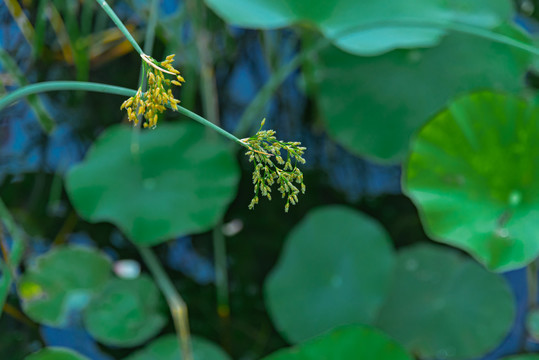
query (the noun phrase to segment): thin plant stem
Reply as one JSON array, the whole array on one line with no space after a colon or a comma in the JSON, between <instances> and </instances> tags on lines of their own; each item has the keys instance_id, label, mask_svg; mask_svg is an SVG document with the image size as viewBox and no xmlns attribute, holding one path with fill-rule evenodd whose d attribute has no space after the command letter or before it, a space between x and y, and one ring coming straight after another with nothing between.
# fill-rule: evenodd
<instances>
[{"instance_id":1,"label":"thin plant stem","mask_svg":"<svg viewBox=\"0 0 539 360\"><path fill-rule=\"evenodd\" d=\"M136 41L130 33L123 23L115 13L113 10L105 0L96 0L97 2L103 9L112 20L119 29L124 35L134 48L142 56L144 53Z\"/></svg>"},{"instance_id":2,"label":"thin plant stem","mask_svg":"<svg viewBox=\"0 0 539 360\"><path fill-rule=\"evenodd\" d=\"M202 102L204 110L204 116L213 123L219 125L219 107L217 89L213 59L211 53L211 35L204 24L206 20L206 10L204 2L197 0L187 0L186 5L192 25L197 53L200 60L200 81L202 98Z\"/></svg>"},{"instance_id":3,"label":"thin plant stem","mask_svg":"<svg viewBox=\"0 0 539 360\"><path fill-rule=\"evenodd\" d=\"M538 273L537 264L536 259L527 266L527 277L528 299L528 309L532 309L537 306L538 277Z\"/></svg>"},{"instance_id":4,"label":"thin plant stem","mask_svg":"<svg viewBox=\"0 0 539 360\"><path fill-rule=\"evenodd\" d=\"M245 137L248 132L251 125L262 111L273 95L276 91L287 78L294 71L310 56L324 47L330 44L330 40L323 38L313 45L303 50L299 53L291 60L279 68L270 78L247 107L243 113L239 121L236 129L234 133L240 137Z\"/></svg>"},{"instance_id":5,"label":"thin plant stem","mask_svg":"<svg viewBox=\"0 0 539 360\"><path fill-rule=\"evenodd\" d=\"M152 274L165 297L169 306L173 318L177 333L179 334L181 341L182 360L193 360L189 328L188 315L187 307L183 299L172 283L170 279L161 265L159 260L155 255L150 248L136 245L139 252L142 258Z\"/></svg>"},{"instance_id":6,"label":"thin plant stem","mask_svg":"<svg viewBox=\"0 0 539 360\"><path fill-rule=\"evenodd\" d=\"M186 0L186 7L192 20L192 24L196 47L200 61L200 80L202 100L204 115L212 124L219 125L219 109L218 96L213 59L211 53L211 48L210 44L211 36L204 24L206 17L206 9L204 3L196 0ZM226 247L225 238L221 230L222 222L220 220L213 230L212 237L213 243L216 285L217 313L221 319L227 320L230 314L228 282L228 276L226 262ZM225 328L224 334L228 333Z\"/></svg>"},{"instance_id":7,"label":"thin plant stem","mask_svg":"<svg viewBox=\"0 0 539 360\"><path fill-rule=\"evenodd\" d=\"M71 81L51 81L49 82L45 82L37 83L25 86L16 90L1 98L0 99L0 110L6 107L10 104L29 95L38 93L54 91L77 90L114 94L124 96L132 96L136 94L136 91L131 89L110 85L98 83Z\"/></svg>"},{"instance_id":8,"label":"thin plant stem","mask_svg":"<svg viewBox=\"0 0 539 360\"><path fill-rule=\"evenodd\" d=\"M11 214L1 199L0 200L0 221L2 221L8 233L11 235L13 243L9 255L9 257L6 262L12 266L13 268L17 266L22 258L23 252L25 245L24 239L23 235L21 231L17 226Z\"/></svg>"},{"instance_id":9,"label":"thin plant stem","mask_svg":"<svg viewBox=\"0 0 539 360\"><path fill-rule=\"evenodd\" d=\"M178 105L178 112L214 130L223 136L229 139L246 148L250 149L250 147L245 143L237 137L216 125L204 118Z\"/></svg>"},{"instance_id":10,"label":"thin plant stem","mask_svg":"<svg viewBox=\"0 0 539 360\"><path fill-rule=\"evenodd\" d=\"M10 12L13 18L17 24L21 32L29 44L32 44L34 40L35 34L34 28L32 26L28 18L27 18L18 1L14 0L3 0L7 8Z\"/></svg>"},{"instance_id":11,"label":"thin plant stem","mask_svg":"<svg viewBox=\"0 0 539 360\"><path fill-rule=\"evenodd\" d=\"M38 121L42 128L46 133L50 133L54 130L55 124L54 122L48 113L44 105L36 95L28 96L27 101L31 108L34 112ZM23 72L19 68L16 62L4 49L0 48L0 63L6 71L12 75L20 87L28 85L28 82Z\"/></svg>"},{"instance_id":12,"label":"thin plant stem","mask_svg":"<svg viewBox=\"0 0 539 360\"><path fill-rule=\"evenodd\" d=\"M395 21L394 25L399 26L408 27L412 26L419 27L441 29L446 29L450 31L466 34L489 40L523 50L534 55L539 55L539 48L536 47L515 39L509 36L505 35L483 28L456 22L447 22L439 21L441 22L427 21L415 21Z\"/></svg>"},{"instance_id":13,"label":"thin plant stem","mask_svg":"<svg viewBox=\"0 0 539 360\"><path fill-rule=\"evenodd\" d=\"M1 199L0 200L0 220L4 225L7 231L11 235L12 241L12 245L10 250L4 261L0 261L0 267L2 271L2 276L0 279L0 308L3 308L12 283L15 279L16 275L16 269L22 259L25 247L26 247L23 234L17 226L9 211Z\"/></svg>"},{"instance_id":14,"label":"thin plant stem","mask_svg":"<svg viewBox=\"0 0 539 360\"><path fill-rule=\"evenodd\" d=\"M77 213L73 209L68 216L60 229L55 237L53 241L53 245L56 246L60 245L66 242L67 235L73 231L79 220Z\"/></svg>"},{"instance_id":15,"label":"thin plant stem","mask_svg":"<svg viewBox=\"0 0 539 360\"><path fill-rule=\"evenodd\" d=\"M182 354L182 359L193 360L192 347L191 345L187 306L179 293L175 288L158 260L150 248L137 247L144 261L150 269L166 299L174 322L178 344ZM147 55L152 53L159 8L159 4L157 0L152 0L150 14L144 44L144 51ZM142 121L142 114L140 114L138 124L133 134L131 145L131 150L139 159L140 136ZM147 84L147 79L146 74L148 70L148 64L153 65L144 58L145 54L140 56L147 62L142 62L141 70L139 78L139 88L146 92Z\"/></svg>"},{"instance_id":16,"label":"thin plant stem","mask_svg":"<svg viewBox=\"0 0 539 360\"><path fill-rule=\"evenodd\" d=\"M155 38L155 31L157 24L159 9L159 1L155 0L152 0L150 7L150 12L146 29L144 44L144 53L148 54L152 54L153 47Z\"/></svg>"},{"instance_id":17,"label":"thin plant stem","mask_svg":"<svg viewBox=\"0 0 539 360\"><path fill-rule=\"evenodd\" d=\"M30 85L20 88L1 98L0 99L0 111L12 103L31 94L52 91L79 90L112 94L130 97L136 95L136 90L110 85L98 83L71 81L52 81L48 82L43 82ZM237 137L195 113L178 105L178 112L210 128L225 137L250 150L249 146Z\"/></svg>"},{"instance_id":18,"label":"thin plant stem","mask_svg":"<svg viewBox=\"0 0 539 360\"><path fill-rule=\"evenodd\" d=\"M33 329L38 329L38 325L31 320L23 313L20 310L8 303L5 303L3 307L2 311L16 320L24 324Z\"/></svg>"},{"instance_id":19,"label":"thin plant stem","mask_svg":"<svg viewBox=\"0 0 539 360\"><path fill-rule=\"evenodd\" d=\"M536 47L515 39L509 36L497 33L490 30L461 23L454 22L413 20L409 19L405 20L391 20L379 21L352 27L332 35L333 41L348 34L352 34L361 29L365 30L382 26L400 26L404 28L414 27L418 27L430 29L442 29L474 36L489 40L525 51L534 55L539 55L539 49ZM292 60L278 68L276 72L272 75L245 110L242 115L238 123L235 133L239 137L244 137L251 125L267 103L279 87L293 71L294 71L311 55L331 44L331 40L327 38L323 38L318 42L297 54Z\"/></svg>"},{"instance_id":20,"label":"thin plant stem","mask_svg":"<svg viewBox=\"0 0 539 360\"><path fill-rule=\"evenodd\" d=\"M538 259L537 258L526 267L527 293L527 306L526 311L529 312L533 310L537 306L538 284ZM520 342L520 346L521 350L525 351L526 349L528 338L528 333L527 329L522 335Z\"/></svg>"},{"instance_id":21,"label":"thin plant stem","mask_svg":"<svg viewBox=\"0 0 539 360\"><path fill-rule=\"evenodd\" d=\"M220 318L228 318L230 314L229 300L228 279L227 265L226 254L227 254L226 247L226 240L221 228L222 222L221 222L213 229L213 240L215 268L217 295L217 312Z\"/></svg>"}]
</instances>

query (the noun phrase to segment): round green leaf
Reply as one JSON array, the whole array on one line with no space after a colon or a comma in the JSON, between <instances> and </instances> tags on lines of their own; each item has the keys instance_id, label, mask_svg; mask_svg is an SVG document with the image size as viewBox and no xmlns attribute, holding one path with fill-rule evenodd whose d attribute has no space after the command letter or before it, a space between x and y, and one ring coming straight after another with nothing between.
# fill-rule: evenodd
<instances>
[{"instance_id":1,"label":"round green leaf","mask_svg":"<svg viewBox=\"0 0 539 360\"><path fill-rule=\"evenodd\" d=\"M181 360L183 358L177 337L174 335L164 335L157 339L143 349L136 352L123 360ZM197 337L191 337L191 343L193 354L193 360L230 360L230 358L223 350L213 343L205 339Z\"/></svg>"},{"instance_id":2,"label":"round green leaf","mask_svg":"<svg viewBox=\"0 0 539 360\"><path fill-rule=\"evenodd\" d=\"M265 285L265 298L270 315L279 332L292 343L297 343L322 333L334 327L347 324L372 322L388 291L394 256L391 242L387 233L376 221L352 209L339 206L328 206L311 211L306 217L288 236L281 256L278 263L267 278Z\"/></svg>"},{"instance_id":3,"label":"round green leaf","mask_svg":"<svg viewBox=\"0 0 539 360\"><path fill-rule=\"evenodd\" d=\"M407 156L410 138L414 132L456 96L475 90L491 89L500 91L519 92L523 87L523 78L531 59L529 55L521 51L483 39L454 33L446 37L440 45L434 48L422 50L399 50L377 57L363 58L347 54L334 47L321 51L311 64L314 70L309 75L308 83L315 85L315 95L329 133L336 141L355 154L386 162L400 162ZM513 28L506 26L499 32L528 41L525 37Z\"/></svg>"},{"instance_id":4,"label":"round green leaf","mask_svg":"<svg viewBox=\"0 0 539 360\"><path fill-rule=\"evenodd\" d=\"M505 357L499 360L539 360L539 355L535 354L524 354L522 355L516 355L508 357Z\"/></svg>"},{"instance_id":5,"label":"round green leaf","mask_svg":"<svg viewBox=\"0 0 539 360\"><path fill-rule=\"evenodd\" d=\"M539 255L539 235L536 230L539 219L539 138L537 131L539 124L539 108L512 96L489 93L477 93L456 100L422 129L413 143L403 182L404 189L418 207L425 229L432 238L463 249L494 270L503 271L523 267Z\"/></svg>"},{"instance_id":6,"label":"round green leaf","mask_svg":"<svg viewBox=\"0 0 539 360\"><path fill-rule=\"evenodd\" d=\"M410 352L426 359L467 359L479 356L494 348L500 343L511 327L515 313L515 307L511 291L502 277L486 270L474 261L461 255L454 250L428 244L421 244L406 248L398 253L394 281L386 302L380 311L377 325L383 330L407 347Z\"/></svg>"},{"instance_id":7,"label":"round green leaf","mask_svg":"<svg viewBox=\"0 0 539 360\"><path fill-rule=\"evenodd\" d=\"M102 253L87 247L71 246L61 246L53 249L36 259L35 263L31 264L21 278L18 286L24 312L35 321L53 326L60 326L64 325L70 312L84 308L95 294L100 291L110 276L111 266L110 260Z\"/></svg>"},{"instance_id":8,"label":"round green leaf","mask_svg":"<svg viewBox=\"0 0 539 360\"><path fill-rule=\"evenodd\" d=\"M512 11L509 1L500 0L484 0L471 2L466 0L447 1L437 0L397 0L392 2L390 12L384 2L376 2L348 0L205 0L214 11L228 22L235 25L248 28L273 29L300 23L315 27L345 51L362 55L375 55L397 48L425 47L435 45L447 31L447 23L452 21L484 28L491 28L510 18Z\"/></svg>"},{"instance_id":9,"label":"round green leaf","mask_svg":"<svg viewBox=\"0 0 539 360\"><path fill-rule=\"evenodd\" d=\"M376 329L364 326L348 326L337 329L292 348L281 350L263 359L264 360L337 360L350 359L373 360L413 360L400 345L382 332Z\"/></svg>"},{"instance_id":10,"label":"round green leaf","mask_svg":"<svg viewBox=\"0 0 539 360\"><path fill-rule=\"evenodd\" d=\"M535 308L527 313L526 322L526 327L528 332L531 337L537 341L538 339L539 341L539 309Z\"/></svg>"},{"instance_id":11,"label":"round green leaf","mask_svg":"<svg viewBox=\"0 0 539 360\"><path fill-rule=\"evenodd\" d=\"M69 172L67 178L67 190L76 209L88 222L109 221L117 225L133 242L146 245L159 243L178 235L208 230L221 218L229 203L235 195L239 176L238 166L227 146L213 137L206 136L202 126L191 122L183 122L171 124L163 124L153 131L143 131L138 138L132 127L120 126L110 127L95 143L83 162Z\"/></svg>"},{"instance_id":12,"label":"round green leaf","mask_svg":"<svg viewBox=\"0 0 539 360\"><path fill-rule=\"evenodd\" d=\"M77 353L71 350L66 348L53 347L49 347L41 350L26 357L25 356L25 360L88 360L88 358Z\"/></svg>"},{"instance_id":13,"label":"round green leaf","mask_svg":"<svg viewBox=\"0 0 539 360\"><path fill-rule=\"evenodd\" d=\"M135 346L143 343L158 333L166 323L168 318L164 315L162 298L154 282L148 276L142 276L135 279L113 279L108 282L101 296L93 299L84 312L84 320L86 328L91 335L104 344L118 346Z\"/></svg>"}]
</instances>

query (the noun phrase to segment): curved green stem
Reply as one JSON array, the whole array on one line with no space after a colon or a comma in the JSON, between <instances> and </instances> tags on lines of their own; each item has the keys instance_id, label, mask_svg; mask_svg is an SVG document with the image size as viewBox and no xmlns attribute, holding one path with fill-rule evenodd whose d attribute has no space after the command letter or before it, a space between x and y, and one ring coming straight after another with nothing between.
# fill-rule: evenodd
<instances>
[{"instance_id":1,"label":"curved green stem","mask_svg":"<svg viewBox=\"0 0 539 360\"><path fill-rule=\"evenodd\" d=\"M135 90L122 87L98 83L71 81L50 81L29 85L18 89L0 99L0 110L12 103L31 94L51 91L74 90L79 90L106 93L130 97L136 94ZM204 118L193 112L178 105L178 112L208 127L222 135L244 147L249 148L249 146L232 134L223 129Z\"/></svg>"},{"instance_id":2,"label":"curved green stem","mask_svg":"<svg viewBox=\"0 0 539 360\"><path fill-rule=\"evenodd\" d=\"M186 304L181 296L172 283L170 279L161 265L159 260L151 250L150 248L140 246L136 246L142 258L148 267L165 297L169 305L176 329L180 336L182 357L183 360L193 360L190 338L188 315Z\"/></svg>"},{"instance_id":3,"label":"curved green stem","mask_svg":"<svg viewBox=\"0 0 539 360\"><path fill-rule=\"evenodd\" d=\"M32 94L53 91L78 90L114 94L124 96L132 96L136 94L136 91L131 89L99 83L95 83L74 81L51 81L49 82L35 83L18 89L1 98L0 99L0 110L6 107L10 104L20 99Z\"/></svg>"},{"instance_id":4,"label":"curved green stem","mask_svg":"<svg viewBox=\"0 0 539 360\"><path fill-rule=\"evenodd\" d=\"M179 105L177 111L206 126L214 130L220 134L237 143L240 145L250 149L248 145L242 141L237 137L216 125L204 118L195 113L191 112L191 111L180 106Z\"/></svg>"},{"instance_id":5,"label":"curved green stem","mask_svg":"<svg viewBox=\"0 0 539 360\"><path fill-rule=\"evenodd\" d=\"M105 0L96 0L98 3L112 20L119 29L125 36L135 49L140 55L144 54L144 53L136 41L129 32L128 30L112 9Z\"/></svg>"},{"instance_id":6,"label":"curved green stem","mask_svg":"<svg viewBox=\"0 0 539 360\"><path fill-rule=\"evenodd\" d=\"M539 55L539 48L536 47L515 39L509 36L498 33L488 29L462 23L446 21L437 21L409 20L395 20L391 21L387 21L374 23L376 27L382 25L409 27L423 27L421 28L448 30L478 37L489 40L523 50L534 55ZM369 26L365 26L365 28L373 28L372 24L369 24ZM343 36L339 34L337 37Z\"/></svg>"},{"instance_id":7,"label":"curved green stem","mask_svg":"<svg viewBox=\"0 0 539 360\"><path fill-rule=\"evenodd\" d=\"M291 60L287 63L281 66L271 77L257 94L254 99L247 107L243 113L238 123L235 133L240 137L244 137L249 130L250 126L279 87L293 71L294 71L312 54L331 44L331 40L334 41L341 37L354 33L361 29L371 29L376 27L385 26L420 27L433 29L442 29L474 36L486 39L520 49L534 55L539 55L539 50L538 48L508 36L494 32L490 30L461 23L451 22L440 22L417 20L393 20L389 21L382 21L359 25L342 31L332 36L333 39L323 38L311 47L307 48L299 53Z\"/></svg>"}]
</instances>

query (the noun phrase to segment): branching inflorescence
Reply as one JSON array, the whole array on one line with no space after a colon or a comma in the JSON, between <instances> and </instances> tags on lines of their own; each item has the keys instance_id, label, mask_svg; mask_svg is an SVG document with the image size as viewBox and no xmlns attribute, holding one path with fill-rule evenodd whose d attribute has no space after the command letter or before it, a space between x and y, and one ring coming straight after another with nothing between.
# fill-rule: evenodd
<instances>
[{"instance_id":1,"label":"branching inflorescence","mask_svg":"<svg viewBox=\"0 0 539 360\"><path fill-rule=\"evenodd\" d=\"M136 126L138 123L137 115L143 115L144 120L142 125L145 127L155 128L158 120L158 115L167 109L165 106L169 104L172 109L177 110L177 105L181 102L173 97L171 85L180 86L185 81L178 71L171 65L174 60L174 54L167 56L165 61L159 63L148 55L141 55L142 59L150 66L145 71L147 79L147 89L144 93L141 86L138 90L135 96L129 98L121 105L121 109L126 108L129 121L133 121ZM176 80L166 79L164 73L176 76Z\"/></svg>"},{"instance_id":2,"label":"branching inflorescence","mask_svg":"<svg viewBox=\"0 0 539 360\"><path fill-rule=\"evenodd\" d=\"M300 146L300 142L285 142L276 139L274 130L262 130L266 119L262 121L259 131L253 136L241 140L196 115L196 120L204 123L238 142L248 148L249 161L254 163L253 177L254 191L254 196L248 208L253 209L258 202L260 194L271 200L271 187L276 183L283 198L286 197L285 212L289 210L290 204L295 205L298 201L298 193L305 193L306 188L303 182L303 174L297 165L306 163L302 156L306 148ZM133 121L135 126L139 124L139 115L143 115L143 127L155 128L159 114L166 110L166 106L178 111L182 112L182 108L177 105L181 102L173 97L171 85L181 86L184 80L179 71L171 65L174 60L174 55L167 56L166 60L159 63L148 55L142 54L141 58L146 62L145 69L145 75L147 79L147 88L144 92L142 84L135 95L129 98L121 105L121 109L126 109L129 121ZM176 80L165 79L165 73L175 76ZM286 162L282 157L286 152ZM188 112L192 118L192 113Z\"/></svg>"},{"instance_id":3,"label":"branching inflorescence","mask_svg":"<svg viewBox=\"0 0 539 360\"><path fill-rule=\"evenodd\" d=\"M261 130L266 120L264 119L261 124L260 130L253 136L241 140L251 149L245 153L249 156L249 161L254 163L254 168L252 177L254 186L254 196L248 208L252 210L259 201L259 194L266 197L271 201L271 186L277 182L278 190L287 201L285 207L285 212L288 212L290 204L295 205L298 201L298 195L300 191L304 194L306 189L303 180L303 174L297 166L298 164L304 164L305 160L302 156L306 148L300 146L301 142L284 142L276 139L274 130ZM282 156L284 151L286 154L286 162ZM276 165L271 159L275 157ZM300 185L299 188L294 184Z\"/></svg>"}]
</instances>

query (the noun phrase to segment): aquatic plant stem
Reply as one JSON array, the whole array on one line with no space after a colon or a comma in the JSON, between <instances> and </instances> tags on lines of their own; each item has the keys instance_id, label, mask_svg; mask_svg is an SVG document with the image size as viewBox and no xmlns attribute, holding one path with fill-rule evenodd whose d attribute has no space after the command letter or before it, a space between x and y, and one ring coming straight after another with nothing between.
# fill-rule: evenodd
<instances>
[{"instance_id":1,"label":"aquatic plant stem","mask_svg":"<svg viewBox=\"0 0 539 360\"><path fill-rule=\"evenodd\" d=\"M530 310L537 306L537 302L538 280L538 275L537 260L532 261L526 268L527 278L528 302L528 309Z\"/></svg>"},{"instance_id":2,"label":"aquatic plant stem","mask_svg":"<svg viewBox=\"0 0 539 360\"><path fill-rule=\"evenodd\" d=\"M150 248L136 245L137 248L142 258L149 269L165 297L170 308L176 330L180 337L182 357L183 360L193 360L193 357L191 345L187 307L183 299L172 283L170 279L161 265L159 260L155 255Z\"/></svg>"},{"instance_id":3,"label":"aquatic plant stem","mask_svg":"<svg viewBox=\"0 0 539 360\"><path fill-rule=\"evenodd\" d=\"M216 125L220 125L219 112L219 99L215 74L214 63L211 51L211 35L205 26L207 11L204 3L197 0L186 0L186 8L189 16L192 20L192 27L195 40L196 49L200 63L200 82L203 111L204 116L211 122ZM214 227L212 235L214 258L217 311L218 315L222 321L221 324L223 327L221 334L222 342L228 345L228 332L227 326L230 314L227 265L226 258L226 240L222 231L222 219Z\"/></svg>"},{"instance_id":4,"label":"aquatic plant stem","mask_svg":"<svg viewBox=\"0 0 539 360\"><path fill-rule=\"evenodd\" d=\"M525 43L506 35L500 34L490 30L461 23L440 21L404 20L395 19L388 21L379 21L352 27L333 35L331 39L323 38L312 46L301 51L288 62L277 69L256 95L247 107L243 113L234 132L239 137L245 137L248 132L251 125L260 115L266 105L283 82L298 68L299 68L308 57L329 45L336 39L355 32L362 29L366 30L383 26L393 26L406 28L413 27L419 27L429 29L438 29L461 33L489 40L522 50L534 55L539 55L539 48Z\"/></svg>"},{"instance_id":5,"label":"aquatic plant stem","mask_svg":"<svg viewBox=\"0 0 539 360\"><path fill-rule=\"evenodd\" d=\"M323 38L313 45L303 50L295 56L288 62L280 67L276 71L264 85L247 107L243 113L234 132L239 137L245 137L254 121L260 120L260 114L263 110L263 109L283 82L310 56L330 44L330 40Z\"/></svg>"},{"instance_id":6,"label":"aquatic plant stem","mask_svg":"<svg viewBox=\"0 0 539 360\"><path fill-rule=\"evenodd\" d=\"M214 130L223 136L231 140L248 149L251 148L245 143L237 137L216 125L197 114L194 113L180 106L179 105L177 111L186 116Z\"/></svg>"},{"instance_id":7,"label":"aquatic plant stem","mask_svg":"<svg viewBox=\"0 0 539 360\"><path fill-rule=\"evenodd\" d=\"M216 284L217 300L217 312L220 318L225 319L230 316L228 280L227 262L226 257L227 253L226 248L226 240L222 231L222 222L221 220L213 230L213 241Z\"/></svg>"},{"instance_id":8,"label":"aquatic plant stem","mask_svg":"<svg viewBox=\"0 0 539 360\"><path fill-rule=\"evenodd\" d=\"M200 63L200 82L202 103L205 117L213 123L219 126L219 103L213 58L211 52L211 35L205 25L207 10L204 3L198 0L187 0L185 2L188 15L191 20L192 29L195 40L195 46Z\"/></svg>"},{"instance_id":9,"label":"aquatic plant stem","mask_svg":"<svg viewBox=\"0 0 539 360\"><path fill-rule=\"evenodd\" d=\"M3 261L0 261L0 267L2 271L2 276L0 279L0 309L2 309L4 305L12 283L15 279L16 273L16 269L22 259L25 247L25 243L23 234L17 226L9 211L1 199L0 200L0 220L4 225L7 231L11 235L12 241L12 245L9 254L5 257ZM4 249L6 255L8 250Z\"/></svg>"},{"instance_id":10,"label":"aquatic plant stem","mask_svg":"<svg viewBox=\"0 0 539 360\"><path fill-rule=\"evenodd\" d=\"M38 93L54 91L77 90L114 94L124 96L132 96L137 92L131 89L110 85L97 83L73 81L51 81L49 82L44 82L28 85L20 88L8 94L0 99L0 110L6 107L10 104L29 95Z\"/></svg>"},{"instance_id":11,"label":"aquatic plant stem","mask_svg":"<svg viewBox=\"0 0 539 360\"><path fill-rule=\"evenodd\" d=\"M142 56L144 53L136 41L122 22L109 5L105 0L95 0L103 9L112 20L114 23L124 35L134 48Z\"/></svg>"},{"instance_id":12,"label":"aquatic plant stem","mask_svg":"<svg viewBox=\"0 0 539 360\"><path fill-rule=\"evenodd\" d=\"M27 99L28 104L33 111L44 132L51 133L55 127L55 123L48 113L40 98L35 95L30 95ZM29 84L23 72L19 68L16 62L4 49L0 48L0 63L5 71L7 71L15 80L20 87L26 86Z\"/></svg>"},{"instance_id":13,"label":"aquatic plant stem","mask_svg":"<svg viewBox=\"0 0 539 360\"><path fill-rule=\"evenodd\" d=\"M136 90L110 85L98 83L71 81L49 81L30 85L20 88L1 98L0 99L0 111L12 103L31 94L52 91L79 90L112 94L130 97L136 95ZM210 128L225 137L250 150L248 145L232 134L223 129L197 114L178 105L178 112Z\"/></svg>"},{"instance_id":14,"label":"aquatic plant stem","mask_svg":"<svg viewBox=\"0 0 539 360\"><path fill-rule=\"evenodd\" d=\"M159 10L159 1L155 0L152 0L150 7L150 12L148 20L144 42L144 52L150 55L152 54L155 37L155 31L156 29Z\"/></svg>"}]
</instances>

